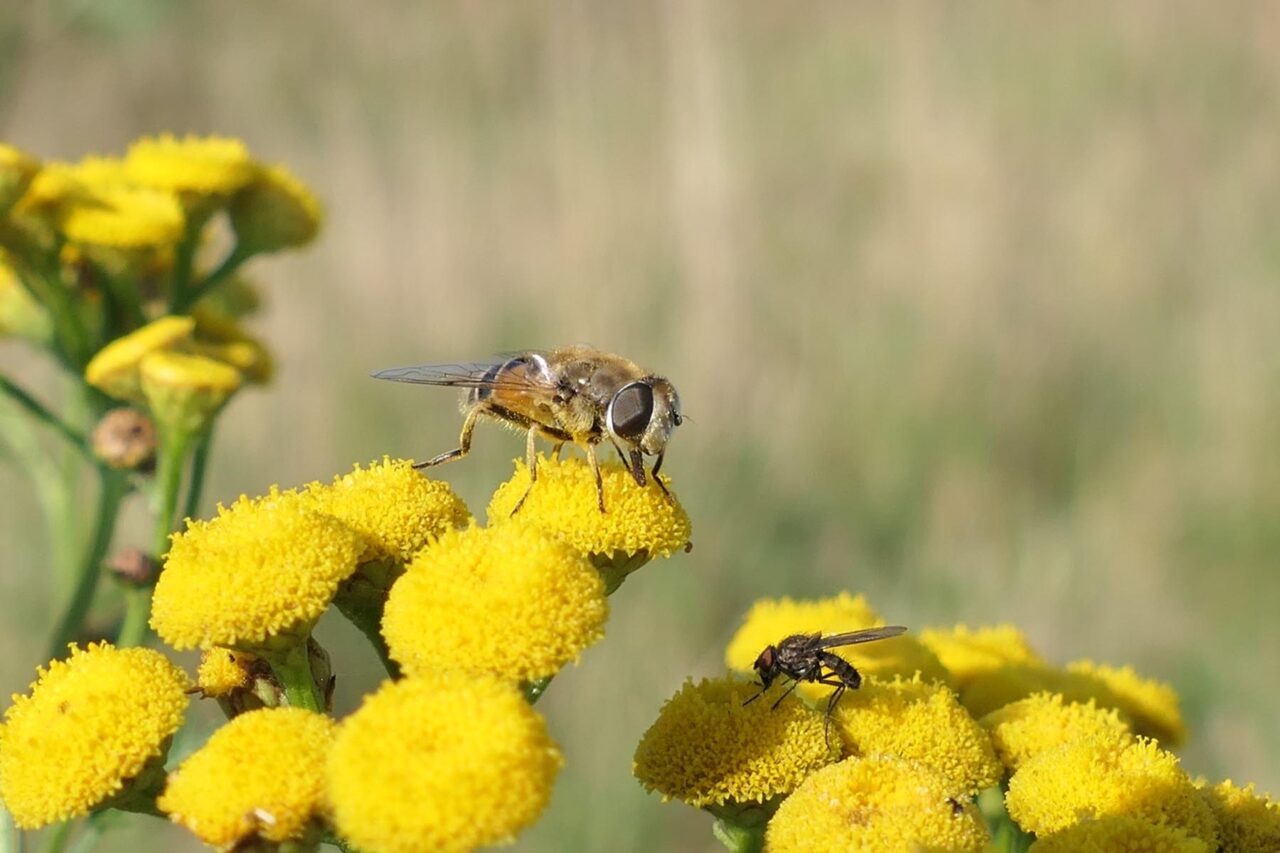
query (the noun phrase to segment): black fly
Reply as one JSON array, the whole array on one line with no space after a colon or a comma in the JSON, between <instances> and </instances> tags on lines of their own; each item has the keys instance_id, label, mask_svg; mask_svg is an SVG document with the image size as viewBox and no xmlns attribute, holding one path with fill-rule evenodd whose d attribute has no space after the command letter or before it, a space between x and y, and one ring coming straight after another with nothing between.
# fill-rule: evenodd
<instances>
[{"instance_id":1,"label":"black fly","mask_svg":"<svg viewBox=\"0 0 1280 853\"><path fill-rule=\"evenodd\" d=\"M763 695L779 676L790 678L793 684L773 703L773 709L803 681L827 685L835 688L827 704L824 733L829 743L829 728L831 716L845 689L857 689L861 683L861 675L852 664L828 650L833 648L890 638L904 633L908 628L901 626L885 626L826 636L819 633L790 635L775 645L768 645L759 655L753 665L761 680L761 690L743 704L748 704Z\"/></svg>"}]
</instances>

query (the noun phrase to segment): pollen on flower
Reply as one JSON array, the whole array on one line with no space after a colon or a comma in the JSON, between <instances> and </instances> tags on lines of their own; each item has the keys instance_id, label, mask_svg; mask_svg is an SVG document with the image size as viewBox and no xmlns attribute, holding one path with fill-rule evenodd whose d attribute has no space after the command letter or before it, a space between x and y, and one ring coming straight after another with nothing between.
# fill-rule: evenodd
<instances>
[{"instance_id":1,"label":"pollen on flower","mask_svg":"<svg viewBox=\"0 0 1280 853\"><path fill-rule=\"evenodd\" d=\"M507 519L525 492L529 495L517 513L520 519L536 524L563 538L585 554L602 555L646 553L651 556L667 557L686 546L690 540L691 526L688 516L678 501L670 500L654 482L640 488L622 465L615 462L600 465L606 512L600 513L594 473L583 459L568 456L563 460L539 456L536 483L530 491L529 471L524 461L517 460L514 476L495 491L488 508L490 522ZM669 478L661 478L670 490Z\"/></svg>"},{"instance_id":2,"label":"pollen on flower","mask_svg":"<svg viewBox=\"0 0 1280 853\"><path fill-rule=\"evenodd\" d=\"M216 697L228 695L233 691L248 686L252 677L251 666L257 659L252 654L216 647L204 650L197 672L197 685L206 697Z\"/></svg>"},{"instance_id":3,"label":"pollen on flower","mask_svg":"<svg viewBox=\"0 0 1280 853\"><path fill-rule=\"evenodd\" d=\"M950 683L959 691L977 676L989 673L1009 664L1036 664L1041 662L1022 632L1012 625L987 626L971 629L964 625L958 625L953 628L926 628L919 632L919 640L936 654L950 675Z\"/></svg>"},{"instance_id":4,"label":"pollen on flower","mask_svg":"<svg viewBox=\"0 0 1280 853\"><path fill-rule=\"evenodd\" d=\"M1006 801L1009 814L1023 829L1041 836L1057 832L1083 820L1111 815L1130 815L1144 818L1154 823L1178 828L1216 847L1217 831L1214 815L1173 754L1161 749L1156 742L1143 738L1132 740L1107 733L1044 752L1025 761L1010 779Z\"/></svg>"},{"instance_id":5,"label":"pollen on flower","mask_svg":"<svg viewBox=\"0 0 1280 853\"><path fill-rule=\"evenodd\" d=\"M85 381L112 397L133 402L142 402L144 398L141 390L140 365L144 357L155 352L179 349L189 341L195 325L193 318L186 316L170 315L158 319L108 344L91 359L85 370Z\"/></svg>"},{"instance_id":6,"label":"pollen on flower","mask_svg":"<svg viewBox=\"0 0 1280 853\"><path fill-rule=\"evenodd\" d=\"M240 140L215 136L201 137L189 135L179 139L170 134L140 138L131 145L124 160L125 172L140 184L176 192L203 194L225 194L239 189L252 179L255 167L247 149Z\"/></svg>"},{"instance_id":7,"label":"pollen on flower","mask_svg":"<svg viewBox=\"0 0 1280 853\"><path fill-rule=\"evenodd\" d=\"M1206 842L1175 827L1156 824L1142 818L1125 815L1111 815L1095 820L1085 820L1056 833L1040 838L1028 848L1028 853L1210 853L1213 849Z\"/></svg>"},{"instance_id":8,"label":"pollen on flower","mask_svg":"<svg viewBox=\"0 0 1280 853\"><path fill-rule=\"evenodd\" d=\"M515 519L489 528L449 529L417 556L390 590L381 627L392 656L408 674L425 673L444 666L468 671L493 673L514 680L532 680L551 675L601 638L609 610L602 579L582 554L532 524Z\"/></svg>"},{"instance_id":9,"label":"pollen on flower","mask_svg":"<svg viewBox=\"0 0 1280 853\"><path fill-rule=\"evenodd\" d=\"M90 644L85 650L73 646L69 659L51 661L31 686L30 695L15 695L0 730L0 795L18 827L30 829L83 815L119 792L151 763L163 760L171 736L181 726L188 699L185 692L189 683L184 673L157 651L143 648L118 649L106 644Z\"/></svg>"},{"instance_id":10,"label":"pollen on flower","mask_svg":"<svg viewBox=\"0 0 1280 853\"><path fill-rule=\"evenodd\" d=\"M1253 783L1241 788L1228 779L1214 786L1200 785L1200 790L1217 818L1219 830L1220 853L1246 853L1280 850L1280 802L1273 801L1270 796L1255 793Z\"/></svg>"},{"instance_id":11,"label":"pollen on flower","mask_svg":"<svg viewBox=\"0 0 1280 853\"><path fill-rule=\"evenodd\" d=\"M1129 666L1119 668L1095 663L1088 659L1067 664L1066 669L1071 674L1098 681L1106 687L1115 698L1115 705L1131 719L1134 730L1137 734L1154 738L1167 747L1177 747L1186 740L1186 727L1180 711L1177 693L1167 683L1141 677Z\"/></svg>"},{"instance_id":12,"label":"pollen on flower","mask_svg":"<svg viewBox=\"0 0 1280 853\"><path fill-rule=\"evenodd\" d=\"M694 683L690 680L664 704L657 719L643 735L633 758L633 773L647 790L659 792L665 800L674 798L694 806L758 803L792 792L808 775L839 758L836 738L829 747L824 733L824 716L791 695L774 708L772 698L743 704L760 690L756 684L731 676Z\"/></svg>"},{"instance_id":13,"label":"pollen on flower","mask_svg":"<svg viewBox=\"0 0 1280 853\"><path fill-rule=\"evenodd\" d=\"M548 803L562 759L542 720L514 686L491 676L456 673L437 673L386 683L341 724L327 766L327 788L337 832L365 853L408 853L421 850L464 851L508 841L538 818Z\"/></svg>"},{"instance_id":14,"label":"pollen on flower","mask_svg":"<svg viewBox=\"0 0 1280 853\"><path fill-rule=\"evenodd\" d=\"M937 682L923 682L918 675L909 680L870 678L859 689L845 692L833 715L833 728L838 730L848 755L882 754L916 761L934 769L945 782L951 795L974 794L999 782L1003 772L986 731L969 715L949 688Z\"/></svg>"},{"instance_id":15,"label":"pollen on flower","mask_svg":"<svg viewBox=\"0 0 1280 853\"><path fill-rule=\"evenodd\" d=\"M822 853L833 850L903 851L928 849L979 853L990 839L980 815L971 801L954 797L943 778L923 764L885 756L871 756L863 758L849 758L811 774L781 805L766 829L765 848L773 853Z\"/></svg>"},{"instance_id":16,"label":"pollen on flower","mask_svg":"<svg viewBox=\"0 0 1280 853\"><path fill-rule=\"evenodd\" d=\"M324 767L336 726L330 718L301 708L265 708L241 714L216 731L204 746L187 758L170 776L156 806L207 844L227 848L254 836L277 843L301 837L312 817L321 809L324 795Z\"/></svg>"},{"instance_id":17,"label":"pollen on flower","mask_svg":"<svg viewBox=\"0 0 1280 853\"><path fill-rule=\"evenodd\" d=\"M1059 694L1042 692L1006 705L982 718L981 723L990 733L993 745L1002 762L1012 773L1031 757L1064 745L1091 738L1111 735L1121 740L1128 738L1132 731L1114 709L1099 708L1092 698L1084 703L1067 701Z\"/></svg>"},{"instance_id":18,"label":"pollen on flower","mask_svg":"<svg viewBox=\"0 0 1280 853\"><path fill-rule=\"evenodd\" d=\"M314 510L337 518L366 538L369 547L367 558L406 563L435 538L468 522L471 517L467 507L446 482L430 479L413 468L411 460L384 458L380 463L376 462L365 468L356 465L352 472L336 477L331 484L312 483L303 493Z\"/></svg>"},{"instance_id":19,"label":"pollen on flower","mask_svg":"<svg viewBox=\"0 0 1280 853\"><path fill-rule=\"evenodd\" d=\"M230 507L219 507L217 518L208 521L188 520L186 530L174 535L153 598L151 625L163 640L178 649L224 646L254 650L282 634L300 641L330 603L340 583L356 569L364 548L361 537L336 519L305 509L296 493L274 491L254 500L243 496Z\"/></svg>"},{"instance_id":20,"label":"pollen on flower","mask_svg":"<svg viewBox=\"0 0 1280 853\"><path fill-rule=\"evenodd\" d=\"M824 634L840 633L885 625L885 621L867 602L863 596L841 593L836 596L820 600L760 599L754 604L726 648L726 662L729 668L741 672L750 672L753 663L764 648L792 634L820 632ZM898 675L908 678L919 672L924 680L945 680L946 672L938 658L909 633L884 640L831 649L833 653L853 664L864 677L871 675L888 678ZM831 687L803 682L798 689L808 698L815 700L830 694Z\"/></svg>"}]
</instances>

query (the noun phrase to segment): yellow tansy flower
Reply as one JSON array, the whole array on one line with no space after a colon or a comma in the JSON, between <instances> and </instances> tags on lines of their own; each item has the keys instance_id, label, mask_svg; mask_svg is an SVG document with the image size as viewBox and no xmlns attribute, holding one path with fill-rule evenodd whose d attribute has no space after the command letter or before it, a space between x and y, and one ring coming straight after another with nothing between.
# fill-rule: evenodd
<instances>
[{"instance_id":1,"label":"yellow tansy flower","mask_svg":"<svg viewBox=\"0 0 1280 853\"><path fill-rule=\"evenodd\" d=\"M1083 820L1111 815L1140 816L1154 823L1176 827L1212 845L1216 843L1216 822L1214 815L1172 753L1162 750L1154 740L1119 738L1109 733L1038 754L1024 762L1010 779L1006 801L1009 814L1023 829L1039 835L1055 833Z\"/></svg>"},{"instance_id":2,"label":"yellow tansy flower","mask_svg":"<svg viewBox=\"0 0 1280 853\"><path fill-rule=\"evenodd\" d=\"M1069 702L1095 700L1099 707L1114 708L1118 700L1100 680L1070 673L1046 664L1030 663L1026 664L1012 663L994 670L974 676L960 692L961 702L979 719L1008 704L1041 692L1062 694Z\"/></svg>"},{"instance_id":3,"label":"yellow tansy flower","mask_svg":"<svg viewBox=\"0 0 1280 853\"><path fill-rule=\"evenodd\" d=\"M282 165L258 167L252 180L233 196L229 210L233 227L240 242L240 251L269 252L302 246L312 241L318 232L323 214L320 203L308 188Z\"/></svg>"},{"instance_id":4,"label":"yellow tansy flower","mask_svg":"<svg viewBox=\"0 0 1280 853\"><path fill-rule=\"evenodd\" d=\"M181 725L187 702L187 676L158 652L143 648L118 649L106 644L92 644L83 650L73 646L69 659L53 661L40 670L29 696L15 695L0 730L0 795L18 827L30 829L83 815L124 791L129 782L163 763L170 738Z\"/></svg>"},{"instance_id":5,"label":"yellow tansy flower","mask_svg":"<svg viewBox=\"0 0 1280 853\"><path fill-rule=\"evenodd\" d=\"M1154 738L1167 747L1177 747L1186 740L1186 727L1179 708L1178 697L1172 686L1156 680L1142 678L1129 666L1119 668L1095 663L1089 660L1080 660L1066 665L1069 673L1098 680L1108 688L1115 698L1117 707L1129 717L1137 734Z\"/></svg>"},{"instance_id":6,"label":"yellow tansy flower","mask_svg":"<svg viewBox=\"0 0 1280 853\"><path fill-rule=\"evenodd\" d=\"M24 194L39 169L39 162L14 146L0 142L0 216L4 215Z\"/></svg>"},{"instance_id":7,"label":"yellow tansy flower","mask_svg":"<svg viewBox=\"0 0 1280 853\"><path fill-rule=\"evenodd\" d=\"M1257 794L1252 783L1241 789L1228 779L1214 786L1201 786L1200 790L1217 818L1219 830L1220 853L1254 853L1258 851L1280 851L1280 802L1273 801L1269 796Z\"/></svg>"},{"instance_id":8,"label":"yellow tansy flower","mask_svg":"<svg viewBox=\"0 0 1280 853\"><path fill-rule=\"evenodd\" d=\"M152 353L180 348L189 342L195 323L189 316L164 316L108 344L95 355L86 367L85 381L112 397L132 402L143 402L140 377L140 365L144 357Z\"/></svg>"},{"instance_id":9,"label":"yellow tansy flower","mask_svg":"<svg viewBox=\"0 0 1280 853\"><path fill-rule=\"evenodd\" d=\"M764 648L792 634L821 632L827 635L885 625L885 621L866 601L864 597L842 593L833 597L819 600L761 599L754 604L726 648L726 662L730 669L746 673L751 672L753 663ZM912 636L908 634L879 641L833 649L834 653L853 664L863 676L873 675L888 678L899 675L909 678L919 671L924 680L944 680L946 673L937 657ZM802 683L798 689L812 701L825 696L833 689L820 684Z\"/></svg>"},{"instance_id":10,"label":"yellow tansy flower","mask_svg":"<svg viewBox=\"0 0 1280 853\"><path fill-rule=\"evenodd\" d=\"M384 457L380 463L374 461L366 469L356 465L352 472L336 477L331 484L312 483L303 493L314 510L336 517L366 538L368 546L367 558L406 563L434 538L469 521L471 516L464 503L445 482L431 479L414 469L411 461Z\"/></svg>"},{"instance_id":11,"label":"yellow tansy flower","mask_svg":"<svg viewBox=\"0 0 1280 853\"><path fill-rule=\"evenodd\" d=\"M760 690L756 684L730 676L693 683L690 679L664 704L655 723L643 734L634 756L633 773L646 789L697 807L758 803L792 792L808 775L839 758L835 737L829 747L824 732L824 716L790 695L775 708L769 696L743 705Z\"/></svg>"},{"instance_id":12,"label":"yellow tansy flower","mask_svg":"<svg viewBox=\"0 0 1280 853\"><path fill-rule=\"evenodd\" d=\"M1142 818L1124 815L1110 815L1100 819L1082 821L1060 832L1040 838L1028 848L1028 853L1211 853L1212 849L1206 842L1174 827L1155 824Z\"/></svg>"},{"instance_id":13,"label":"yellow tansy flower","mask_svg":"<svg viewBox=\"0 0 1280 853\"><path fill-rule=\"evenodd\" d=\"M869 679L857 690L846 690L833 714L833 729L838 730L848 755L882 754L917 761L933 768L946 782L948 792L954 795L973 794L1000 781L1003 772L988 735L960 704L954 693L946 686L936 682L923 682L918 675L908 681L898 678L891 680Z\"/></svg>"},{"instance_id":14,"label":"yellow tansy flower","mask_svg":"<svg viewBox=\"0 0 1280 853\"><path fill-rule=\"evenodd\" d=\"M133 249L158 247L177 242L182 236L186 221L181 206L173 195L154 189L121 185L108 185L93 188L91 193L68 204L60 213L58 224L69 240L86 244L122 249Z\"/></svg>"},{"instance_id":15,"label":"yellow tansy flower","mask_svg":"<svg viewBox=\"0 0 1280 853\"><path fill-rule=\"evenodd\" d=\"M131 145L124 160L124 167L127 174L140 184L180 193L205 194L228 194L246 185L254 177L255 167L247 149L240 140L215 136L201 137L189 135L180 139L170 134L140 138Z\"/></svg>"},{"instance_id":16,"label":"yellow tansy flower","mask_svg":"<svg viewBox=\"0 0 1280 853\"><path fill-rule=\"evenodd\" d=\"M579 552L534 525L515 520L492 527L446 531L410 564L406 573L395 582L387 599L381 630L393 657L407 674L426 673L443 666L471 671L489 672L515 680L532 680L551 675L602 637L609 609L600 575Z\"/></svg>"},{"instance_id":17,"label":"yellow tansy flower","mask_svg":"<svg viewBox=\"0 0 1280 853\"><path fill-rule=\"evenodd\" d=\"M1041 661L1022 632L1012 625L987 626L971 629L964 625L958 625L953 628L926 628L919 632L919 641L936 654L950 675L950 681L956 690L961 690L977 676L989 673L1009 664L1037 664Z\"/></svg>"},{"instance_id":18,"label":"yellow tansy flower","mask_svg":"<svg viewBox=\"0 0 1280 853\"><path fill-rule=\"evenodd\" d=\"M920 850L944 850L958 853L982 851L989 835L975 806L966 799L957 799L949 792L947 783L934 770L921 764L884 756L861 758L850 758L811 774L781 805L766 829L765 846L766 853L828 853L836 850L884 853L913 853Z\"/></svg>"},{"instance_id":19,"label":"yellow tansy flower","mask_svg":"<svg viewBox=\"0 0 1280 853\"><path fill-rule=\"evenodd\" d=\"M1000 759L1010 771L1015 771L1028 759L1043 752L1093 737L1110 735L1124 741L1132 732L1114 709L1099 708L1091 698L1087 703L1067 702L1060 694L1036 693L1029 697L1006 705L981 719L981 723L990 733L993 744Z\"/></svg>"},{"instance_id":20,"label":"yellow tansy flower","mask_svg":"<svg viewBox=\"0 0 1280 853\"><path fill-rule=\"evenodd\" d=\"M144 356L139 367L140 386L153 416L162 429L188 436L197 434L206 428L232 395L241 386L242 376L233 367L204 356L159 350Z\"/></svg>"},{"instance_id":21,"label":"yellow tansy flower","mask_svg":"<svg viewBox=\"0 0 1280 853\"><path fill-rule=\"evenodd\" d=\"M197 673L197 685L205 697L221 697L249 686L253 677L253 664L258 660L255 656L246 652L239 652L225 648L215 647L203 651Z\"/></svg>"},{"instance_id":22,"label":"yellow tansy flower","mask_svg":"<svg viewBox=\"0 0 1280 853\"><path fill-rule=\"evenodd\" d=\"M559 536L584 553L608 557L639 554L667 557L686 546L690 540L691 525L687 515L679 503L668 499L654 482L640 488L623 465L616 463L601 464L606 512L600 513L594 475L586 461L575 456L558 459L539 456L537 484L529 491L529 472L523 460L517 460L515 475L496 490L487 509L491 523L509 518L518 500L528 492L528 498L518 512L518 518L541 526Z\"/></svg>"},{"instance_id":23,"label":"yellow tansy flower","mask_svg":"<svg viewBox=\"0 0 1280 853\"><path fill-rule=\"evenodd\" d=\"M364 548L359 536L336 519L305 509L296 494L274 492L257 500L242 497L229 508L219 506L218 516L210 521L188 520L186 531L175 534L153 596L151 624L161 638L176 648L226 646L253 651L272 644L275 636L288 645L303 639L329 604L339 584L355 570Z\"/></svg>"},{"instance_id":24,"label":"yellow tansy flower","mask_svg":"<svg viewBox=\"0 0 1280 853\"><path fill-rule=\"evenodd\" d=\"M244 713L217 730L204 746L190 756L169 777L165 790L157 801L158 808L206 843L227 848L254 836L269 841L280 842L303 837L313 816L321 810L324 794L324 768L336 725L328 717L299 708L265 708Z\"/></svg>"},{"instance_id":25,"label":"yellow tansy flower","mask_svg":"<svg viewBox=\"0 0 1280 853\"><path fill-rule=\"evenodd\" d=\"M270 381L275 371L274 360L268 348L259 340L250 334L230 316L222 313L203 301L193 310L192 315L196 322L192 351L226 363L237 369L247 381L256 384L264 384Z\"/></svg>"},{"instance_id":26,"label":"yellow tansy flower","mask_svg":"<svg viewBox=\"0 0 1280 853\"><path fill-rule=\"evenodd\" d=\"M542 720L514 686L489 676L454 673L435 673L387 683L340 725L327 767L328 793L337 832L365 853L396 853L429 850L447 853L507 842L537 819L548 803L562 759Z\"/></svg>"}]
</instances>

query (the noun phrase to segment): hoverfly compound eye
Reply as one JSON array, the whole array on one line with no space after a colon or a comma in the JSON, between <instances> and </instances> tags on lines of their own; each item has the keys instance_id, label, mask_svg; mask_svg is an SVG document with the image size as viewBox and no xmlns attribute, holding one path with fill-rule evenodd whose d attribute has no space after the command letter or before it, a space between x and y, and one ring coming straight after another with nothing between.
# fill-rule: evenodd
<instances>
[{"instance_id":1,"label":"hoverfly compound eye","mask_svg":"<svg viewBox=\"0 0 1280 853\"><path fill-rule=\"evenodd\" d=\"M773 668L775 661L774 647L770 646L763 650L760 654L753 665L753 668L759 671L769 670Z\"/></svg>"},{"instance_id":2,"label":"hoverfly compound eye","mask_svg":"<svg viewBox=\"0 0 1280 853\"><path fill-rule=\"evenodd\" d=\"M610 403L607 415L611 431L620 438L632 441L638 440L644 433L652 417L654 408L654 395L651 386L643 382L633 382L617 392Z\"/></svg>"}]
</instances>

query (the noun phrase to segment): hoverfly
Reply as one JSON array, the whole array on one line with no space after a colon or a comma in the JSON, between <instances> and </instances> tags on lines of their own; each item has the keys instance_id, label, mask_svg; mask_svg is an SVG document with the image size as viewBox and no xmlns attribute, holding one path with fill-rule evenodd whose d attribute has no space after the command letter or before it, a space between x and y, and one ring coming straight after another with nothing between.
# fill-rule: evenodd
<instances>
[{"instance_id":1,"label":"hoverfly","mask_svg":"<svg viewBox=\"0 0 1280 853\"><path fill-rule=\"evenodd\" d=\"M458 364L431 364L376 371L370 375L379 379L468 389L462 404L464 418L458 447L417 465L425 468L467 456L476 422L487 417L527 431L526 454L531 483L511 513L519 511L537 480L535 438L540 435L552 442L556 456L566 442L582 447L594 473L600 512L605 512L603 485L595 449L602 441L610 441L638 485L646 485L644 455L657 457L649 473L668 498L672 498L658 475L671 432L682 423L678 394L668 380L643 369L623 357L581 345L572 345L545 351L523 351L493 362Z\"/></svg>"},{"instance_id":2,"label":"hoverfly","mask_svg":"<svg viewBox=\"0 0 1280 853\"><path fill-rule=\"evenodd\" d=\"M861 675L852 664L828 650L833 648L885 639L903 634L908 628L901 626L884 626L825 636L820 633L790 635L775 645L769 645L760 653L752 666L761 678L761 690L744 702L744 706L761 697L779 676L791 678L791 686L773 703L773 709L803 681L836 687L827 703L824 732L829 742L829 727L832 714L845 689L857 689L861 683Z\"/></svg>"}]
</instances>

